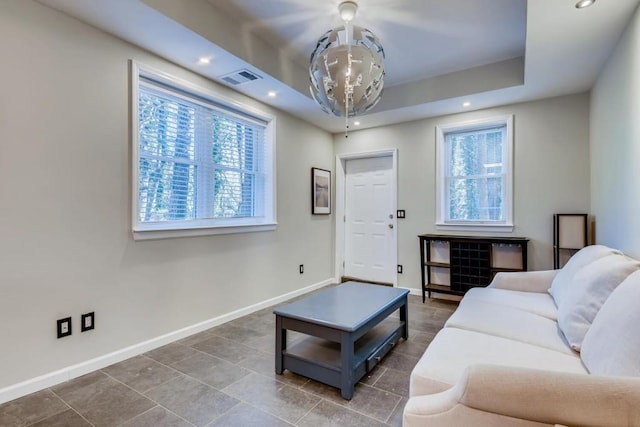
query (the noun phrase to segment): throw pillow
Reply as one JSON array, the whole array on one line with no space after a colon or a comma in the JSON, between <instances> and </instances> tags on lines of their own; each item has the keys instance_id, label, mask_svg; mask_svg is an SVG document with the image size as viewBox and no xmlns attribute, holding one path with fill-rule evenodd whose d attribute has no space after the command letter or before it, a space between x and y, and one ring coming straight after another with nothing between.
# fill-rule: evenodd
<instances>
[{"instance_id":1,"label":"throw pillow","mask_svg":"<svg viewBox=\"0 0 640 427\"><path fill-rule=\"evenodd\" d=\"M596 260L612 254L622 255L620 251L601 245L592 245L584 248L573 255L562 269L557 273L550 287L549 292L553 298L557 307L560 307L568 288L571 286L572 278L580 269Z\"/></svg>"},{"instance_id":2,"label":"throw pillow","mask_svg":"<svg viewBox=\"0 0 640 427\"><path fill-rule=\"evenodd\" d=\"M583 363L592 374L599 375L630 376L640 376L640 334L638 330L640 323L640 311L637 306L640 301L640 271L632 274L617 287L600 309L586 335L583 342L581 356Z\"/></svg>"},{"instance_id":3,"label":"throw pillow","mask_svg":"<svg viewBox=\"0 0 640 427\"><path fill-rule=\"evenodd\" d=\"M615 288L632 273L640 268L640 262L622 255L610 255L596 260L577 271L573 277L558 308L558 324L566 339L574 350L580 351L582 342L586 333L602 305Z\"/></svg>"}]
</instances>

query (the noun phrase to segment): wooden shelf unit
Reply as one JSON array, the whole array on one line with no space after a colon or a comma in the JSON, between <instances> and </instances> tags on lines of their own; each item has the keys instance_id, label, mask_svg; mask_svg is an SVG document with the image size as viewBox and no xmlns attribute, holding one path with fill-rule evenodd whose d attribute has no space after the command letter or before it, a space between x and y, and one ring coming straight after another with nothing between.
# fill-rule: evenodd
<instances>
[{"instance_id":1,"label":"wooden shelf unit","mask_svg":"<svg viewBox=\"0 0 640 427\"><path fill-rule=\"evenodd\" d=\"M418 235L420 242L421 276L421 285L423 302L432 292L455 295L464 295L470 288L487 286L498 272L527 271L527 247L529 239L518 237L498 237L462 236L431 234Z\"/></svg>"}]
</instances>

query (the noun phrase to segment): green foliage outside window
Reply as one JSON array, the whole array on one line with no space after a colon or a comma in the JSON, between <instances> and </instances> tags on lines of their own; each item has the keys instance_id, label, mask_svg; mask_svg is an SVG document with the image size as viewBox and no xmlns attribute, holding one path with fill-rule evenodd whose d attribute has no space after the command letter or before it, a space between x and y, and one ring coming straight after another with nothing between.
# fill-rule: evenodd
<instances>
[{"instance_id":1,"label":"green foliage outside window","mask_svg":"<svg viewBox=\"0 0 640 427\"><path fill-rule=\"evenodd\" d=\"M472 131L446 133L445 138L448 160L448 220L459 221L503 221L503 184L504 180L503 153L503 148L506 126L496 128Z\"/></svg>"}]
</instances>

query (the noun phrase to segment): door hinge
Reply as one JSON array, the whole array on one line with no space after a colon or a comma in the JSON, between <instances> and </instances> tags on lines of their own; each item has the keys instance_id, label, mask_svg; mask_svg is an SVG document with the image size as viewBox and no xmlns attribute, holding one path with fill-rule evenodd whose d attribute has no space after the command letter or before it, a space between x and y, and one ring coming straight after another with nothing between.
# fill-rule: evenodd
<instances>
[{"instance_id":1,"label":"door hinge","mask_svg":"<svg viewBox=\"0 0 640 427\"><path fill-rule=\"evenodd\" d=\"M343 216L343 222L347 223L346 222L346 216L347 215Z\"/></svg>"},{"instance_id":2,"label":"door hinge","mask_svg":"<svg viewBox=\"0 0 640 427\"><path fill-rule=\"evenodd\" d=\"M345 268L345 261L343 261L342 266L342 268Z\"/></svg>"}]
</instances>

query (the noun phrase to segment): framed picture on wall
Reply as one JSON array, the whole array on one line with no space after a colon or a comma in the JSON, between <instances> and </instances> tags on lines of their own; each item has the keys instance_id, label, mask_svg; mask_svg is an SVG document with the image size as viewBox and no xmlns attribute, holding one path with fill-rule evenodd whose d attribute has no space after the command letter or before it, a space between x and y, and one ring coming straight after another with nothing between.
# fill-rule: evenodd
<instances>
[{"instance_id":1,"label":"framed picture on wall","mask_svg":"<svg viewBox=\"0 0 640 427\"><path fill-rule=\"evenodd\" d=\"M312 214L319 215L329 215L331 212L331 172L327 170L316 168L311 168L312 176L311 188L312 200Z\"/></svg>"}]
</instances>

